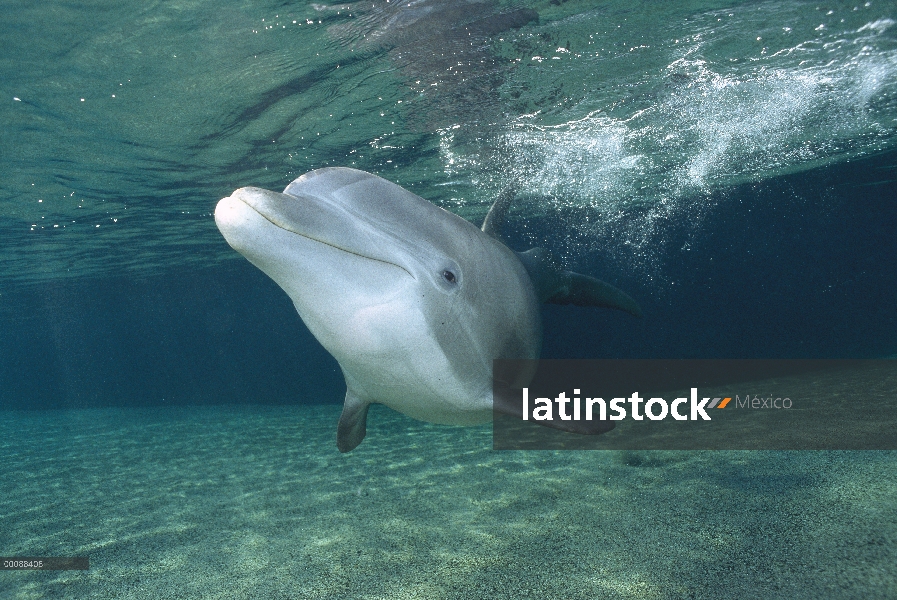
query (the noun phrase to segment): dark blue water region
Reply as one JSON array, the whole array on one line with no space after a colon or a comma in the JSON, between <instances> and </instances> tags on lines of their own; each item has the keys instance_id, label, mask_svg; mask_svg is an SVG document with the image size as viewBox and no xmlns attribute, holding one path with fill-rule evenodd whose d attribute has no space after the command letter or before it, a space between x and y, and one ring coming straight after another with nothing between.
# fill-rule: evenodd
<instances>
[{"instance_id":1,"label":"dark blue water region","mask_svg":"<svg viewBox=\"0 0 897 600\"><path fill-rule=\"evenodd\" d=\"M643 319L607 310L546 305L543 357L556 358L854 358L897 354L897 153L742 187L701 199L709 208L695 221L690 210L661 222L654 235L656 260L648 267L634 263L631 249L609 234L602 251L578 258L576 268L615 283L641 302ZM27 409L98 406L245 403L341 403L345 388L337 365L305 328L284 292L243 259L213 269L172 272L145 278L84 279L40 284L4 297L15 309L4 314L0 330L0 409ZM528 235L548 235L578 215L571 211L540 222L526 222ZM645 219L636 209L626 219Z\"/></svg>"}]
</instances>

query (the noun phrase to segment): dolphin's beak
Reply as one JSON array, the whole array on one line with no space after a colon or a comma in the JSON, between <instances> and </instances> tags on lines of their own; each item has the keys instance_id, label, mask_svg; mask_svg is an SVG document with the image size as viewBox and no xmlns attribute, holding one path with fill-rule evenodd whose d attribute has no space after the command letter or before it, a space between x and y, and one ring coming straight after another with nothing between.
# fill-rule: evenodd
<instances>
[{"instance_id":1,"label":"dolphin's beak","mask_svg":"<svg viewBox=\"0 0 897 600\"><path fill-rule=\"evenodd\" d=\"M397 262L396 257L401 258L401 253L386 254L381 234L364 222L354 218L339 207L320 201L315 197L289 195L252 187L245 187L237 190L230 196L219 201L215 211L216 224L229 244L248 259L256 248L273 245L274 239L285 240L284 233L293 234L353 255L398 267L411 274L409 270Z\"/></svg>"},{"instance_id":2,"label":"dolphin's beak","mask_svg":"<svg viewBox=\"0 0 897 600\"><path fill-rule=\"evenodd\" d=\"M214 216L217 227L231 247L245 255L245 250L253 241L266 224L262 216L247 203L234 194L219 201L216 207Z\"/></svg>"}]
</instances>

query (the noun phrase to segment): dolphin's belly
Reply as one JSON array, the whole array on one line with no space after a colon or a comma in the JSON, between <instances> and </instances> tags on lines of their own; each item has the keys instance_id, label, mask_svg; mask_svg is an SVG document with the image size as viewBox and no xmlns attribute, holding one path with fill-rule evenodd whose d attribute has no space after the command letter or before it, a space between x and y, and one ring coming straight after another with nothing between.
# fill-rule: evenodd
<instances>
[{"instance_id":1,"label":"dolphin's belly","mask_svg":"<svg viewBox=\"0 0 897 600\"><path fill-rule=\"evenodd\" d=\"M489 422L492 418L492 401L491 394L479 394L474 397L451 397L448 393L441 395L428 394L419 392L407 391L385 397L379 402L414 419L432 423L448 425L474 425Z\"/></svg>"},{"instance_id":2,"label":"dolphin's belly","mask_svg":"<svg viewBox=\"0 0 897 600\"><path fill-rule=\"evenodd\" d=\"M487 422L492 419L492 396L491 363L484 363L479 369L472 369L460 375L453 372L447 359L438 352L419 352L414 354L373 361L360 360L359 356L338 358L349 389L360 398L372 403L379 403L415 419L432 423L454 425L472 425Z\"/></svg>"},{"instance_id":3,"label":"dolphin's belly","mask_svg":"<svg viewBox=\"0 0 897 600\"><path fill-rule=\"evenodd\" d=\"M438 424L471 425L487 422L492 419L492 359L503 354L509 339L518 340L522 331L538 332L538 323L529 323L524 327L493 328L490 335L482 335L481 329L465 326L458 317L429 318L420 294L409 279L390 296L352 306L347 300L342 311L328 313L327 318L306 318L297 301L297 307L313 334L341 365L349 392L365 402L382 404L415 419ZM535 358L539 343L531 340L525 345L532 353L522 358Z\"/></svg>"}]
</instances>

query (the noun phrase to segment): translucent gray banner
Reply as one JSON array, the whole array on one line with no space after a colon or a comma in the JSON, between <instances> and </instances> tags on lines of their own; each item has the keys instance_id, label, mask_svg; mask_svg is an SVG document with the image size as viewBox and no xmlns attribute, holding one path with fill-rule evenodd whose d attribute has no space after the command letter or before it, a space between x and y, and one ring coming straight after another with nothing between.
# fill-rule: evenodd
<instances>
[{"instance_id":1,"label":"translucent gray banner","mask_svg":"<svg viewBox=\"0 0 897 600\"><path fill-rule=\"evenodd\" d=\"M897 449L897 359L870 360L626 360L494 360L493 447L498 450L540 449L725 450L849 450Z\"/></svg>"}]
</instances>

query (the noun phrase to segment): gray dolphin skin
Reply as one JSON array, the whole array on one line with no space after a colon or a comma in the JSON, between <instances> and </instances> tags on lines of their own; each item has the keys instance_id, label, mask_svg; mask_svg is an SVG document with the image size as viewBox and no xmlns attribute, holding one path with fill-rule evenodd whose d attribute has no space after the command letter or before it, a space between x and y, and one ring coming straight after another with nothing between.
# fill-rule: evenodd
<instances>
[{"instance_id":1,"label":"gray dolphin skin","mask_svg":"<svg viewBox=\"0 0 897 600\"><path fill-rule=\"evenodd\" d=\"M364 439L369 404L380 403L416 419L439 424L470 425L487 422L493 417L493 358L538 359L542 337L540 309L541 302L611 307L640 316L638 305L623 292L597 279L559 269L543 248L517 254L501 242L495 232L513 198L513 192L503 193L491 208L482 229L387 180L351 168L324 168L300 176L281 193L250 187L241 188L217 204L214 221L230 246L269 276L289 295L306 326L340 365L348 388L337 430L337 446L342 453L352 450ZM612 428L612 421L574 424L578 433L601 433ZM497 395L494 409L519 415L519 407ZM526 385L532 373L510 374L509 387Z\"/></svg>"}]
</instances>

